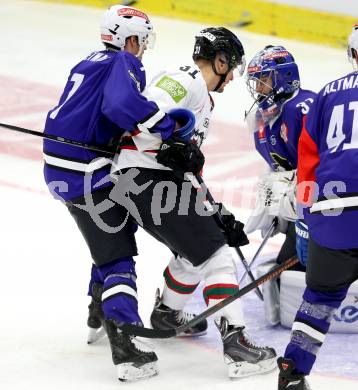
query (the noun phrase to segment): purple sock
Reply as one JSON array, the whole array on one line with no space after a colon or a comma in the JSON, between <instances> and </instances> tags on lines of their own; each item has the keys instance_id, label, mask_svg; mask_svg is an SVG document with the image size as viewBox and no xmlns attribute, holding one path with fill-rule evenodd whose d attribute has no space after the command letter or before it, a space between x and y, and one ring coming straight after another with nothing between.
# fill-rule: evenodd
<instances>
[{"instance_id":1,"label":"purple sock","mask_svg":"<svg viewBox=\"0 0 358 390\"><path fill-rule=\"evenodd\" d=\"M302 304L297 312L292 328L291 340L286 348L284 357L291 359L295 362L295 373L307 375L309 374L316 359L316 356L324 340L325 336L328 331L333 315L346 296L349 287L333 292L324 292L312 290L307 287L304 292Z\"/></svg>"},{"instance_id":2,"label":"purple sock","mask_svg":"<svg viewBox=\"0 0 358 390\"><path fill-rule=\"evenodd\" d=\"M102 298L102 306L104 313L106 319L114 319L120 323L134 323L142 326L143 324L138 312L138 306L136 280L135 263L132 257L127 257L119 259L99 268L104 278Z\"/></svg>"},{"instance_id":3,"label":"purple sock","mask_svg":"<svg viewBox=\"0 0 358 390\"><path fill-rule=\"evenodd\" d=\"M87 295L92 297L92 288L94 283L103 284L103 279L100 272L98 268L95 264L92 264L91 272L91 276L88 289L88 293Z\"/></svg>"}]
</instances>

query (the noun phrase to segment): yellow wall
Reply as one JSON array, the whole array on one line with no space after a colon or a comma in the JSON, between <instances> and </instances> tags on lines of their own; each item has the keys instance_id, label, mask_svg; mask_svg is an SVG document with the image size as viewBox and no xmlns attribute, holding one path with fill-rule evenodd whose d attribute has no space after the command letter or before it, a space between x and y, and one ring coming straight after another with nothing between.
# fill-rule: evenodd
<instances>
[{"instance_id":1,"label":"yellow wall","mask_svg":"<svg viewBox=\"0 0 358 390\"><path fill-rule=\"evenodd\" d=\"M318 43L338 47L346 46L347 38L356 19L348 16L333 14L258 0L139 0L134 2L134 6L153 15L157 15L186 20L196 21L216 25L239 26L249 31ZM121 3L119 1L93 0L67 0L63 1L53 0L45 0L56 3L69 3L94 6L104 8L109 5Z\"/></svg>"}]
</instances>

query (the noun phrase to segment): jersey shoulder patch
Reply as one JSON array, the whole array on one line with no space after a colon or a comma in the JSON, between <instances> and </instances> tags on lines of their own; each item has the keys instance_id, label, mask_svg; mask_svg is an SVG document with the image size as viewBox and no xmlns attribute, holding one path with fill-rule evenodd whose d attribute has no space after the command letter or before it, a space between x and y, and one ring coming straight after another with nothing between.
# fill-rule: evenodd
<instances>
[{"instance_id":1,"label":"jersey shoulder patch","mask_svg":"<svg viewBox=\"0 0 358 390\"><path fill-rule=\"evenodd\" d=\"M155 86L167 92L176 103L179 103L182 99L186 97L188 92L187 90L182 83L175 78L168 75L164 75L156 82Z\"/></svg>"}]
</instances>

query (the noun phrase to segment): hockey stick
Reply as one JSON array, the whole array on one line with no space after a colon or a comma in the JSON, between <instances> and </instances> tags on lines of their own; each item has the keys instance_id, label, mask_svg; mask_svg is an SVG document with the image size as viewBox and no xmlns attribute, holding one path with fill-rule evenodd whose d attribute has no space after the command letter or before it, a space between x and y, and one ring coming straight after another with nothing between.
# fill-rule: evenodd
<instances>
[{"instance_id":1,"label":"hockey stick","mask_svg":"<svg viewBox=\"0 0 358 390\"><path fill-rule=\"evenodd\" d=\"M251 271L249 266L239 246L236 246L235 249L246 271L246 274L248 274L252 282L254 282L255 278ZM207 187L204 182L200 175L196 175L195 177L198 182L203 189L203 190L206 195L207 199L211 206L212 206L216 203ZM217 211L214 215L214 217L220 227L224 227L224 225L220 211ZM260 300L264 299L261 291L258 286L255 290L255 291Z\"/></svg>"},{"instance_id":2,"label":"hockey stick","mask_svg":"<svg viewBox=\"0 0 358 390\"><path fill-rule=\"evenodd\" d=\"M187 323L176 328L163 330L146 328L131 324L123 324L119 326L123 332L126 334L148 338L170 338L176 336L178 336L208 317L217 312L239 298L243 296L260 285L279 276L284 271L290 268L299 261L296 257L292 257L281 264L276 266L264 275L235 293L216 304L195 317Z\"/></svg>"},{"instance_id":3,"label":"hockey stick","mask_svg":"<svg viewBox=\"0 0 358 390\"><path fill-rule=\"evenodd\" d=\"M272 222L268 230L264 236L262 241L258 249L253 257L251 263L250 261L249 268L250 270L257 259L263 248L268 240L271 236L277 224L276 217ZM239 281L239 285L242 283L247 274L246 270Z\"/></svg>"},{"instance_id":4,"label":"hockey stick","mask_svg":"<svg viewBox=\"0 0 358 390\"><path fill-rule=\"evenodd\" d=\"M3 123L0 123L0 127L10 130L19 132L36 136L46 139L61 143L63 143L78 147L87 149L93 151L102 153L113 156L115 155L115 151L101 146L87 144L61 137L49 134L45 134L41 132L28 129L16 126Z\"/></svg>"}]
</instances>

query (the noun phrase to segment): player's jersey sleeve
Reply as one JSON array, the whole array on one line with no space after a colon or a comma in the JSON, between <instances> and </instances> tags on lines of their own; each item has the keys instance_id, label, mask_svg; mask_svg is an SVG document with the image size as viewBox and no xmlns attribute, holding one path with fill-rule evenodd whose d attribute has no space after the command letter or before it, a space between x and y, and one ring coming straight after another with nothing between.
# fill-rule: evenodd
<instances>
[{"instance_id":1,"label":"player's jersey sleeve","mask_svg":"<svg viewBox=\"0 0 358 390\"><path fill-rule=\"evenodd\" d=\"M299 139L298 148L298 157L297 180L298 187L297 194L297 201L304 205L310 205L313 199L314 183L316 183L316 169L319 164L320 160L317 135L320 133L320 121L318 114L320 111L320 100L318 96L313 103L308 114L303 119L302 131Z\"/></svg>"},{"instance_id":2,"label":"player's jersey sleeve","mask_svg":"<svg viewBox=\"0 0 358 390\"><path fill-rule=\"evenodd\" d=\"M290 101L288 106L285 112L285 122L288 128L287 135L287 148L292 159L295 160L295 165L297 165L298 153L298 144L301 133L303 129L303 125L305 118L310 111L316 94L310 91L303 91L301 89L299 93L294 100Z\"/></svg>"},{"instance_id":3,"label":"player's jersey sleeve","mask_svg":"<svg viewBox=\"0 0 358 390\"><path fill-rule=\"evenodd\" d=\"M175 122L161 110L155 102L148 99L141 93L145 83L145 76L140 61L130 54L121 52L117 57L114 63L104 89L104 93L102 105L102 112L113 122L123 129L130 131L136 130L138 126L141 126L141 131L153 132L160 133L163 138L167 138L173 131L175 127Z\"/></svg>"}]
</instances>

